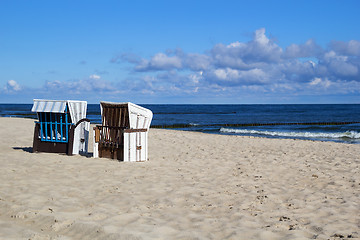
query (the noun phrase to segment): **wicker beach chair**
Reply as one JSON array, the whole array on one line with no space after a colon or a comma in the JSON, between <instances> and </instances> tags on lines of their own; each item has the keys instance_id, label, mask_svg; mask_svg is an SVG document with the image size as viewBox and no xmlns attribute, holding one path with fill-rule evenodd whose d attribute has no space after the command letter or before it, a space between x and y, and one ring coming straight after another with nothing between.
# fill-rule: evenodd
<instances>
[{"instance_id":1,"label":"wicker beach chair","mask_svg":"<svg viewBox=\"0 0 360 240\"><path fill-rule=\"evenodd\" d=\"M116 159L120 161L144 161L148 160L148 132L153 114L149 109L144 108L132 103L122 103L100 102L101 110L102 124L94 127L94 157L107 158Z\"/></svg>"},{"instance_id":2,"label":"wicker beach chair","mask_svg":"<svg viewBox=\"0 0 360 240\"><path fill-rule=\"evenodd\" d=\"M37 113L38 120L35 125L33 144L33 152L67 153L67 155L80 154L86 154L88 150L88 141L90 122L86 117L87 103L86 101L75 101L41 100L35 99L32 111Z\"/></svg>"}]
</instances>

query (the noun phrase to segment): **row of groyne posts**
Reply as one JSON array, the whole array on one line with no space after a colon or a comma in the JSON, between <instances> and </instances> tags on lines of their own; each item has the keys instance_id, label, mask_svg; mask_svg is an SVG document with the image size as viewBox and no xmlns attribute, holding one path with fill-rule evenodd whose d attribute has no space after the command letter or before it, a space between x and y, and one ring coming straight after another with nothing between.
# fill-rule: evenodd
<instances>
[{"instance_id":1,"label":"row of groyne posts","mask_svg":"<svg viewBox=\"0 0 360 240\"><path fill-rule=\"evenodd\" d=\"M205 124L200 126L212 126L233 127L239 127L258 126L266 126L287 125L342 125L355 124L359 124L360 122L313 122L303 123L299 122L295 123L294 122L290 123L250 123L230 124ZM174 124L170 125L154 125L150 127L152 128L183 128L196 127L196 125L188 124Z\"/></svg>"}]
</instances>

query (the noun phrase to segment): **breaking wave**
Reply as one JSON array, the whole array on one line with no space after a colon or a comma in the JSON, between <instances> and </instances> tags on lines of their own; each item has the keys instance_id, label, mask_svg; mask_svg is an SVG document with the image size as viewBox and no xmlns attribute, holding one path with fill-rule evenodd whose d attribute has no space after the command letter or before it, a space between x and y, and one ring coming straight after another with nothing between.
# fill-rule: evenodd
<instances>
[{"instance_id":1,"label":"breaking wave","mask_svg":"<svg viewBox=\"0 0 360 240\"><path fill-rule=\"evenodd\" d=\"M350 131L334 133L316 132L297 132L291 131L291 132L269 131L262 131L256 130L240 129L222 128L221 127L220 132L225 133L245 134L246 135L260 135L276 137L280 137L301 138L318 138L339 139L343 138L354 139L360 139L360 132L354 131Z\"/></svg>"}]
</instances>

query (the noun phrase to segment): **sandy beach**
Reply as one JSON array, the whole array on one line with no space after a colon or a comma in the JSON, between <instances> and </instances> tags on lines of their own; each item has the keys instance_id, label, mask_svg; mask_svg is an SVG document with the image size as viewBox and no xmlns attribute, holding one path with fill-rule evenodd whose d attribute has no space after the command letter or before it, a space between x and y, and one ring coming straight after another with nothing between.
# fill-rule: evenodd
<instances>
[{"instance_id":1,"label":"sandy beach","mask_svg":"<svg viewBox=\"0 0 360 240\"><path fill-rule=\"evenodd\" d=\"M218 135L158 129L149 129L149 162L126 163L108 159L45 153L32 153L34 119L0 118L0 239L195 239L360 239L360 145L328 142L320 142Z\"/></svg>"}]
</instances>

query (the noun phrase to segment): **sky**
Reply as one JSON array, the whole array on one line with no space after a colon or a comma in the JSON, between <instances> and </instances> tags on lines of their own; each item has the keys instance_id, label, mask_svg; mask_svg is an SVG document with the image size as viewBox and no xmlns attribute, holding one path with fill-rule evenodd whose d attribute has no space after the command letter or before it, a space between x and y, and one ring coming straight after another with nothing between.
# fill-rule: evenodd
<instances>
[{"instance_id":1,"label":"sky","mask_svg":"<svg viewBox=\"0 0 360 240\"><path fill-rule=\"evenodd\" d=\"M312 0L204 1L188 0L174 1L113 1L69 0L39 1L0 0L0 103L32 103L33 99L83 100L93 103L101 101L130 102L144 104L289 104L360 103L360 0Z\"/></svg>"}]
</instances>

